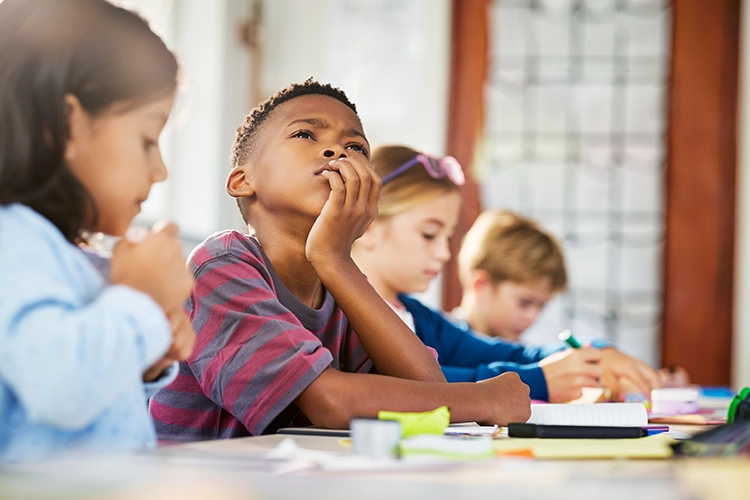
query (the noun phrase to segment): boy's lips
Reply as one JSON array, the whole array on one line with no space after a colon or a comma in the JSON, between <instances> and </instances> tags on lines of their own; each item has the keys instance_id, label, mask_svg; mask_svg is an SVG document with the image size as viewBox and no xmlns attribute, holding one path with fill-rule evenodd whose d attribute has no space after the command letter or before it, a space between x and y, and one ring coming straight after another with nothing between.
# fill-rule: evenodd
<instances>
[{"instance_id":1,"label":"boy's lips","mask_svg":"<svg viewBox=\"0 0 750 500\"><path fill-rule=\"evenodd\" d=\"M315 174L316 175L320 175L322 172L327 171L334 171L338 172L338 168L335 168L331 163L333 162L328 162L316 169Z\"/></svg>"}]
</instances>

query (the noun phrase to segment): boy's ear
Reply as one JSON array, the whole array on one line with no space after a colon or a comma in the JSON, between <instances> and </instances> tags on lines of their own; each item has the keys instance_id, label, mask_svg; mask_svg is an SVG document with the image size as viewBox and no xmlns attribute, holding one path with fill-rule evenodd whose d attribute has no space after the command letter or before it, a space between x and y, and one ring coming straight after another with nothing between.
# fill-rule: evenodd
<instances>
[{"instance_id":1,"label":"boy's ear","mask_svg":"<svg viewBox=\"0 0 750 500\"><path fill-rule=\"evenodd\" d=\"M490 288L492 285L492 280L488 272L483 269L474 269L469 272L468 284L475 294L478 295Z\"/></svg>"},{"instance_id":2,"label":"boy's ear","mask_svg":"<svg viewBox=\"0 0 750 500\"><path fill-rule=\"evenodd\" d=\"M255 194L254 187L250 178L246 173L244 166L238 166L231 171L226 182L226 190L229 195L236 198L251 196Z\"/></svg>"}]
</instances>

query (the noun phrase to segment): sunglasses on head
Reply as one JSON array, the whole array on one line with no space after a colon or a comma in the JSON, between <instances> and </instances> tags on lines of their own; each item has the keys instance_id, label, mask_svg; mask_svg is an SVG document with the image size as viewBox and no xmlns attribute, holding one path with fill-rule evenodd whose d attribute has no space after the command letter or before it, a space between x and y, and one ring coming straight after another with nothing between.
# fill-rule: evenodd
<instances>
[{"instance_id":1,"label":"sunglasses on head","mask_svg":"<svg viewBox=\"0 0 750 500\"><path fill-rule=\"evenodd\" d=\"M460 165L456 159L450 156L439 158L423 154L419 154L413 158L386 175L382 179L383 185L399 175L417 164L421 164L433 179L441 179L446 177L457 186L462 186L465 182L464 174Z\"/></svg>"}]
</instances>

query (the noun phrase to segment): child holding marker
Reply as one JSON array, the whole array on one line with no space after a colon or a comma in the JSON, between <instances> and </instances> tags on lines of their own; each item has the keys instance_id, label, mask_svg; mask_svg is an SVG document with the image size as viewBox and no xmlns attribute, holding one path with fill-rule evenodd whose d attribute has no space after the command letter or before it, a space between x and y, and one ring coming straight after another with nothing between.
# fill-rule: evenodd
<instances>
[{"instance_id":1,"label":"child holding marker","mask_svg":"<svg viewBox=\"0 0 750 500\"><path fill-rule=\"evenodd\" d=\"M353 417L375 417L380 410L425 411L449 405L453 421L475 421L498 424L526 420L530 414L528 387L514 374L506 374L478 384L447 384L431 351L412 333L376 293L350 257L351 246L375 217L381 180L369 165L370 148L354 106L341 90L309 80L280 91L253 110L236 132L226 191L236 199L251 235L228 230L211 236L193 251L188 262L196 281L186 308L198 335L194 352L181 366L177 380L154 396L150 407L161 439L173 441L205 440L271 433L281 427L310 424L324 428L346 428Z\"/></svg>"},{"instance_id":2,"label":"child holding marker","mask_svg":"<svg viewBox=\"0 0 750 500\"><path fill-rule=\"evenodd\" d=\"M608 347L603 349L587 346L581 349L565 349L565 345L543 346L526 346L476 336L467 323L452 320L441 313L426 306L407 294L425 291L450 257L448 242L457 225L461 200L459 189L464 180L460 165L452 158L433 157L402 146L388 146L377 149L372 156L372 166L383 180L378 217L353 247L353 257L378 292L416 333L423 342L437 351L443 371L449 381L478 381L504 372L517 372L530 387L532 399L565 402L581 396L583 387L598 387L600 377L612 377L613 366L602 361L606 351L616 351Z\"/></svg>"},{"instance_id":3,"label":"child holding marker","mask_svg":"<svg viewBox=\"0 0 750 500\"><path fill-rule=\"evenodd\" d=\"M506 210L485 210L476 220L464 238L458 257L459 273L463 287L463 294L460 306L452 311L453 316L467 322L473 330L494 337L500 337L513 342L519 341L522 334L538 317L545 304L555 295L567 288L567 275L562 251L555 238L530 219ZM615 374L605 374L604 383L622 393L635 392L648 394L651 388L659 386L682 386L688 383L687 373L678 367L656 371L645 364L613 349L603 350L604 363L614 367Z\"/></svg>"},{"instance_id":4,"label":"child holding marker","mask_svg":"<svg viewBox=\"0 0 750 500\"><path fill-rule=\"evenodd\" d=\"M147 396L176 377L176 361L189 355L195 335L181 307L193 283L183 264L176 227L164 224L136 244L124 240L115 245L107 283L80 248L91 231L122 237L154 184L168 175L159 153L158 138L171 109L176 87L177 63L172 54L139 16L101 0L5 0L0 7L0 232L0 463L48 459L73 450L122 451L155 445L155 430L147 411Z\"/></svg>"}]
</instances>

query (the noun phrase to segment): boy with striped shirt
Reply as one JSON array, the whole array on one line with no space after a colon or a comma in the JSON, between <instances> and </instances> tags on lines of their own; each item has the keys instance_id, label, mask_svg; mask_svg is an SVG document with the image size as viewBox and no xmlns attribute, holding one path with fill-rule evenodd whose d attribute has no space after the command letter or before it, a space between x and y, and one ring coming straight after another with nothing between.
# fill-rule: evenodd
<instances>
[{"instance_id":1,"label":"boy with striped shirt","mask_svg":"<svg viewBox=\"0 0 750 500\"><path fill-rule=\"evenodd\" d=\"M235 136L227 193L236 198L243 218L253 232L252 237L231 230L211 236L194 250L189 261L196 281L186 308L198 337L193 354L181 366L177 379L153 398L150 407L161 440L180 441L226 438L271 433L283 426L310 424L324 428L346 428L353 417L375 417L379 410L426 411L445 404L452 408L452 420L500 424L526 420L530 413L529 389L514 372L478 383L447 384L433 355L380 298L350 258L351 245L375 218L381 181L369 165L369 147L354 106L340 90L310 80L280 91L249 114Z\"/></svg>"}]
</instances>

